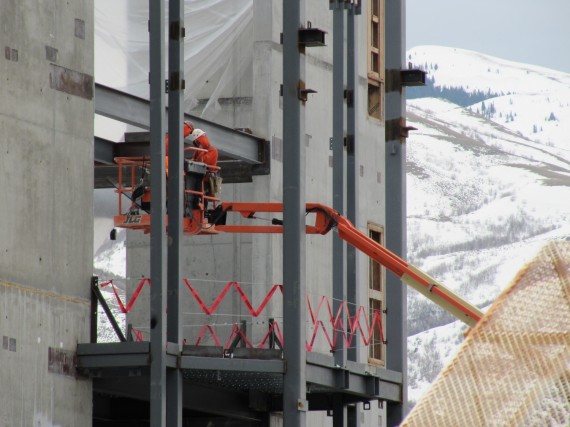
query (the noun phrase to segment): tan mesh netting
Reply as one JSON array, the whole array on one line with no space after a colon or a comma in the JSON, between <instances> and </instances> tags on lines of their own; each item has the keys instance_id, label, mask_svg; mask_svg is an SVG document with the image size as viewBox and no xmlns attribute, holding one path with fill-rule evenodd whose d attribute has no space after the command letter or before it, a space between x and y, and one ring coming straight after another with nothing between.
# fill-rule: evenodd
<instances>
[{"instance_id":1,"label":"tan mesh netting","mask_svg":"<svg viewBox=\"0 0 570 427\"><path fill-rule=\"evenodd\" d=\"M512 283L497 299L483 318L468 335L455 357L439 375L430 389L422 398L403 423L406 426L570 426L570 242L553 242L544 247L536 257L518 273Z\"/></svg>"}]
</instances>

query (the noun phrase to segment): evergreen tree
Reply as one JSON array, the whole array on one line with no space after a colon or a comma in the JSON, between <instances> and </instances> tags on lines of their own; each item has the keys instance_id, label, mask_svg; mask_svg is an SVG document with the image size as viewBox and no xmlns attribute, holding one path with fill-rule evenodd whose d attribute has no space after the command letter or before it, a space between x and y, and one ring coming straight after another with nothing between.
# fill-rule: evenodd
<instances>
[{"instance_id":1,"label":"evergreen tree","mask_svg":"<svg viewBox=\"0 0 570 427\"><path fill-rule=\"evenodd\" d=\"M428 98L429 97L444 99L463 107L476 104L482 101L499 96L499 93L492 93L489 89L486 93L480 90L469 92L463 87L447 87L436 86L435 78L428 75L426 78L426 85L422 87L409 87L406 94L408 99ZM434 68L438 65L435 63Z\"/></svg>"}]
</instances>

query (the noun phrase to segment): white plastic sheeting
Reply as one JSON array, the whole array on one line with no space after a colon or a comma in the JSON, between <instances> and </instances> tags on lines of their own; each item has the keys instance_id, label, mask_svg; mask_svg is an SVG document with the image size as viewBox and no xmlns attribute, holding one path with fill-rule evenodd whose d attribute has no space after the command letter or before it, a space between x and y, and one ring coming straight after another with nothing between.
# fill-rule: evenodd
<instances>
[{"instance_id":1,"label":"white plastic sheeting","mask_svg":"<svg viewBox=\"0 0 570 427\"><path fill-rule=\"evenodd\" d=\"M197 105L199 101L205 102L201 114L204 118L214 115L219 108L218 99L222 97L251 96L252 85L253 37L253 0L185 0L185 23L186 33L184 54L186 87L185 94L185 111L189 111ZM148 71L149 64L148 2L139 0L96 0L95 5L95 76L96 82L145 98L149 97ZM164 15L168 20L168 1Z\"/></svg>"}]
</instances>

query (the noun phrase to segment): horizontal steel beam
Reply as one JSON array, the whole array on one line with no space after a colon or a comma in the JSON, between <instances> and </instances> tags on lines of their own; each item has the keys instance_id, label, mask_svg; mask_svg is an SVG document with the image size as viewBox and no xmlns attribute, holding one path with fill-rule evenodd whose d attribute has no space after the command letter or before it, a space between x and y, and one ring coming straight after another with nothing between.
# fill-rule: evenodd
<instances>
[{"instance_id":1,"label":"horizontal steel beam","mask_svg":"<svg viewBox=\"0 0 570 427\"><path fill-rule=\"evenodd\" d=\"M77 369L84 370L107 368L116 368L123 367L127 368L144 367L150 365L150 354L119 354L117 355L90 355L92 356L85 355L78 358L77 365Z\"/></svg>"},{"instance_id":2,"label":"horizontal steel beam","mask_svg":"<svg viewBox=\"0 0 570 427\"><path fill-rule=\"evenodd\" d=\"M181 356L180 369L193 369L212 370L235 371L252 372L275 373L279 373L283 374L285 370L285 365L283 360L240 359L230 358L215 358L207 357Z\"/></svg>"},{"instance_id":3,"label":"horizontal steel beam","mask_svg":"<svg viewBox=\"0 0 570 427\"><path fill-rule=\"evenodd\" d=\"M219 151L221 156L227 156L233 159L244 161L251 164L260 164L264 162L264 139L217 124L189 114L185 114L183 119L192 121L196 128L200 128L208 134L209 138ZM150 116L149 112L150 104L148 100L113 89L99 84L95 84L95 114L99 115L147 130L150 128Z\"/></svg>"},{"instance_id":4,"label":"horizontal steel beam","mask_svg":"<svg viewBox=\"0 0 570 427\"><path fill-rule=\"evenodd\" d=\"M346 369L347 369L356 374L364 376L374 376L379 378L383 381L392 382L398 384L402 384L402 373L371 365L351 361L347 361ZM338 369L332 356L314 352L307 353L307 363L332 369Z\"/></svg>"},{"instance_id":5,"label":"horizontal steel beam","mask_svg":"<svg viewBox=\"0 0 570 427\"><path fill-rule=\"evenodd\" d=\"M309 390L327 390L331 393L341 391L345 394L349 394L366 398L384 400L390 402L401 402L402 373L378 368L365 364L347 361L347 366L343 368L336 366L333 357L317 353L307 353L307 371L306 378Z\"/></svg>"},{"instance_id":6,"label":"horizontal steel beam","mask_svg":"<svg viewBox=\"0 0 570 427\"><path fill-rule=\"evenodd\" d=\"M119 343L83 343L77 345L77 356L90 355L108 355L145 353L149 353L149 342L123 342Z\"/></svg>"},{"instance_id":7,"label":"horizontal steel beam","mask_svg":"<svg viewBox=\"0 0 570 427\"><path fill-rule=\"evenodd\" d=\"M136 367L144 367L150 364L149 342L122 342L119 343L78 344L77 351L77 368L81 370L85 370L105 368Z\"/></svg>"},{"instance_id":8,"label":"horizontal steel beam","mask_svg":"<svg viewBox=\"0 0 570 427\"><path fill-rule=\"evenodd\" d=\"M374 376L363 376L342 368L333 369L308 363L306 369L307 389L309 393L320 393L324 392L349 394L372 400L376 399L397 402L401 401L401 384L394 383L383 381Z\"/></svg>"},{"instance_id":9,"label":"horizontal steel beam","mask_svg":"<svg viewBox=\"0 0 570 427\"><path fill-rule=\"evenodd\" d=\"M114 147L117 143L98 137L94 137L94 162L107 165L114 165Z\"/></svg>"}]
</instances>

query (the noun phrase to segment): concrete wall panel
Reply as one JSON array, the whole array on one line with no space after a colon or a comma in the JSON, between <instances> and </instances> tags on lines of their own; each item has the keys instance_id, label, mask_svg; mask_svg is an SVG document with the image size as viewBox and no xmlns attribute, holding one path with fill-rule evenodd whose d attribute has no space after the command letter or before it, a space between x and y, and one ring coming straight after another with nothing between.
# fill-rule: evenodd
<instances>
[{"instance_id":1,"label":"concrete wall panel","mask_svg":"<svg viewBox=\"0 0 570 427\"><path fill-rule=\"evenodd\" d=\"M0 278L69 295L88 297L89 293L88 285L92 267L93 105L92 100L50 88L50 79L54 63L86 75L92 75L93 63L93 13L88 1L63 2L55 1L40 3L31 0L3 2L1 9L2 39L6 40L5 55L0 61L0 72L4 80L0 86L0 128L2 132L2 152L0 158L0 199L4 205L1 215L0 240ZM76 36L76 21L83 22L83 37Z\"/></svg>"},{"instance_id":2,"label":"concrete wall panel","mask_svg":"<svg viewBox=\"0 0 570 427\"><path fill-rule=\"evenodd\" d=\"M91 426L91 382L87 379L78 378L74 369L74 356L77 343L84 342L89 332L88 314L89 303L83 300L31 288L16 284L0 281L0 376L2 385L0 392L0 424L4 426Z\"/></svg>"},{"instance_id":3,"label":"concrete wall panel","mask_svg":"<svg viewBox=\"0 0 570 427\"><path fill-rule=\"evenodd\" d=\"M0 4L0 37L2 41L0 61L0 265L0 334L2 338L0 353L0 424L8 426L91 426L91 381L76 377L72 370L76 344L89 340L89 288L93 262L93 116L92 86L93 78L93 2L89 0L6 0Z\"/></svg>"}]
</instances>

